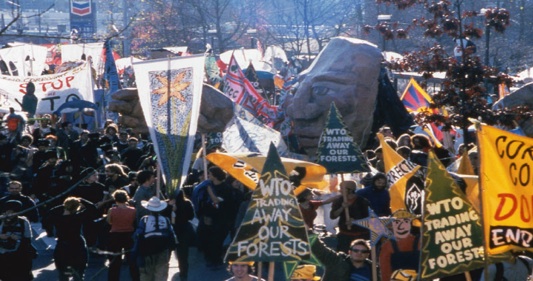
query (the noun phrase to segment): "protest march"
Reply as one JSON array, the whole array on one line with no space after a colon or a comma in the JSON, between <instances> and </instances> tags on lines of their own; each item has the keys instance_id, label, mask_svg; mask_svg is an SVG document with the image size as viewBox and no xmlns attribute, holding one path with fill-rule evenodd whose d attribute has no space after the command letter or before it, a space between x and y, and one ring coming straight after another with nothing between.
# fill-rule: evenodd
<instances>
[{"instance_id":1,"label":"protest march","mask_svg":"<svg viewBox=\"0 0 533 281\"><path fill-rule=\"evenodd\" d=\"M346 37L333 37L306 70L295 74L288 64L280 72L255 71L254 64L240 65L235 50L226 64L211 52L138 59L119 69L109 40L63 64L53 73L21 72L14 76L14 68L0 75L0 100L2 119L0 142L0 280L45 280L44 271L33 266L41 258L36 243L47 243L54 276L51 280L93 280L91 261L105 259L98 270L109 280L310 280L338 281L349 280L531 280L533 264L533 138L517 126L471 118L463 128L442 121L456 108L437 108L430 94L412 77L403 91L394 87L389 76L396 75L383 64L382 50L367 41ZM30 45L9 52L0 49L0 58L5 66L31 49ZM174 277L169 274L169 266L174 256L179 267ZM34 59L43 67L46 55ZM193 263L193 254L200 256L201 264Z\"/></svg>"}]
</instances>

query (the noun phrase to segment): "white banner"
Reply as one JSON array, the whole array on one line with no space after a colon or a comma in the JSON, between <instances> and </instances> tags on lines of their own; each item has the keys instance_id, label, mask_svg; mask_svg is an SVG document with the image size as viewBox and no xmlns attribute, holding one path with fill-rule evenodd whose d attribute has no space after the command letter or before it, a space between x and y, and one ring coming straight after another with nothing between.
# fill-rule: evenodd
<instances>
[{"instance_id":1,"label":"white banner","mask_svg":"<svg viewBox=\"0 0 533 281\"><path fill-rule=\"evenodd\" d=\"M92 61L92 67L96 70L97 74L102 74L104 71L104 63L105 65L104 56L104 45L102 41L98 43L70 44L60 45L62 62L74 62L82 60L82 55L85 54L87 61Z\"/></svg>"},{"instance_id":2,"label":"white banner","mask_svg":"<svg viewBox=\"0 0 533 281\"><path fill-rule=\"evenodd\" d=\"M164 59L150 60L133 64L140 99L143 111L158 158L159 165L162 169L166 184L170 191L179 189L188 172L198 120L203 85L204 69L204 55L199 56L179 57Z\"/></svg>"},{"instance_id":3,"label":"white banner","mask_svg":"<svg viewBox=\"0 0 533 281\"><path fill-rule=\"evenodd\" d=\"M14 75L23 77L30 76L40 76L45 67L45 63L48 50L46 47L37 45L20 43L22 44L7 48L0 49L0 59L4 60L9 67L10 62L15 65L16 69L9 69L10 75Z\"/></svg>"},{"instance_id":4,"label":"white banner","mask_svg":"<svg viewBox=\"0 0 533 281\"><path fill-rule=\"evenodd\" d=\"M52 113L64 103L72 100L79 99L94 102L92 78L90 69L86 62L83 65L62 73L42 76L28 77L0 76L0 107L14 107L16 110L21 109L22 98L26 93L27 82L32 81L35 85L35 94L38 99L36 114Z\"/></svg>"},{"instance_id":5,"label":"white banner","mask_svg":"<svg viewBox=\"0 0 533 281\"><path fill-rule=\"evenodd\" d=\"M281 156L287 156L288 149L279 132L265 125L258 125L240 118L236 116L223 133L223 148L229 153L239 153L258 152L264 155L268 153L270 143L273 143Z\"/></svg>"}]
</instances>

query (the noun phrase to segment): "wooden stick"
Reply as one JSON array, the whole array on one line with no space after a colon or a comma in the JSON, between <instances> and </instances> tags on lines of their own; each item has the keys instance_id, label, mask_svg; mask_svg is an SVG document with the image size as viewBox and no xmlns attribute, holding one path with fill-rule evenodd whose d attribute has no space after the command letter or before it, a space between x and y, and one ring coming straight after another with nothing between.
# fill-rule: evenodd
<instances>
[{"instance_id":1,"label":"wooden stick","mask_svg":"<svg viewBox=\"0 0 533 281\"><path fill-rule=\"evenodd\" d=\"M352 223L350 219L349 211L349 207L345 207L345 212L347 229L351 231L351 227ZM348 203L348 199L347 197L348 195L346 191L346 188L341 188L342 195L343 197L343 201L344 203ZM341 174L341 182L344 182L344 174Z\"/></svg>"},{"instance_id":2,"label":"wooden stick","mask_svg":"<svg viewBox=\"0 0 533 281\"><path fill-rule=\"evenodd\" d=\"M203 164L204 174L204 180L207 180L208 178L207 164L208 160L206 158L206 133L202 133L201 135L202 149Z\"/></svg>"},{"instance_id":3,"label":"wooden stick","mask_svg":"<svg viewBox=\"0 0 533 281\"><path fill-rule=\"evenodd\" d=\"M262 269L263 265L262 267L263 263L262 262L258 262L257 273L258 280L261 280L262 276Z\"/></svg>"},{"instance_id":4,"label":"wooden stick","mask_svg":"<svg viewBox=\"0 0 533 281\"><path fill-rule=\"evenodd\" d=\"M269 266L268 281L274 281L274 275L275 263L273 262L269 262Z\"/></svg>"},{"instance_id":5,"label":"wooden stick","mask_svg":"<svg viewBox=\"0 0 533 281\"><path fill-rule=\"evenodd\" d=\"M372 246L371 249L372 268L372 280L374 281L378 281L377 264L378 264L377 255L376 249L375 246Z\"/></svg>"},{"instance_id":6,"label":"wooden stick","mask_svg":"<svg viewBox=\"0 0 533 281\"><path fill-rule=\"evenodd\" d=\"M161 185L162 175L161 168L158 164L157 166L156 173L157 177L156 186L156 196L159 198L163 198L161 191Z\"/></svg>"}]
</instances>

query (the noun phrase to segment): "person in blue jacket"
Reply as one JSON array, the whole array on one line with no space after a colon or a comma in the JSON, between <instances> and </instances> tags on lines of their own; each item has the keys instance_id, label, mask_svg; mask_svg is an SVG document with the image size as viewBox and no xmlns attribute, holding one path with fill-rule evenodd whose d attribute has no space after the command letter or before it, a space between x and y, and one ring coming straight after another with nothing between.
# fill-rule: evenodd
<instances>
[{"instance_id":1,"label":"person in blue jacket","mask_svg":"<svg viewBox=\"0 0 533 281\"><path fill-rule=\"evenodd\" d=\"M366 199L369 201L371 207L377 216L387 216L391 215L390 204L391 199L387 185L387 176L383 173L376 173L372 178L371 183L363 188L356 191L357 195Z\"/></svg>"}]
</instances>

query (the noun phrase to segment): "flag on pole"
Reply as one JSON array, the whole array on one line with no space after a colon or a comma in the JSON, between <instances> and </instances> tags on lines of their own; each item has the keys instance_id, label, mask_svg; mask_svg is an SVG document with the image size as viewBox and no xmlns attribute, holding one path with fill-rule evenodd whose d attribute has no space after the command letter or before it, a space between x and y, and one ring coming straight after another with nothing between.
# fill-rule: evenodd
<instances>
[{"instance_id":1,"label":"flag on pole","mask_svg":"<svg viewBox=\"0 0 533 281\"><path fill-rule=\"evenodd\" d=\"M429 112L437 115L440 111L445 116L449 113L444 109L440 110L436 109L431 109L430 105L433 101L430 95L418 84L414 78L411 78L409 83L403 93L400 99L406 108L410 112ZM424 126L424 130L432 139L436 147L442 147L441 141L443 138L444 134L438 127L435 123L430 123L429 126Z\"/></svg>"},{"instance_id":2,"label":"flag on pole","mask_svg":"<svg viewBox=\"0 0 533 281\"><path fill-rule=\"evenodd\" d=\"M429 96L423 88L418 84L414 78L411 78L409 83L403 93L400 99L406 108L410 112L419 112L426 111L430 110L430 104L433 102L431 96Z\"/></svg>"},{"instance_id":3,"label":"flag on pole","mask_svg":"<svg viewBox=\"0 0 533 281\"><path fill-rule=\"evenodd\" d=\"M109 89L105 97L105 107L111 100L111 94L122 88L119 77L110 41L110 39L107 39L104 44L105 54L105 60L104 77L108 84ZM106 118L111 119L115 122L118 122L118 114L114 112L110 111L109 112L106 107Z\"/></svg>"},{"instance_id":4,"label":"flag on pole","mask_svg":"<svg viewBox=\"0 0 533 281\"><path fill-rule=\"evenodd\" d=\"M133 64L137 81L139 96L145 118L149 128L158 160L166 185L170 192L180 188L187 174L193 149L198 120L203 85L204 69L204 55L200 56L177 57L139 62Z\"/></svg>"},{"instance_id":5,"label":"flag on pole","mask_svg":"<svg viewBox=\"0 0 533 281\"><path fill-rule=\"evenodd\" d=\"M533 158L532 154L533 146L533 139L521 136L486 125L480 124L477 133L477 137L479 145L480 164L480 182L482 189L482 200L484 227L484 235L486 243L486 251L491 255L513 250L522 250L533 251Z\"/></svg>"},{"instance_id":6,"label":"flag on pole","mask_svg":"<svg viewBox=\"0 0 533 281\"><path fill-rule=\"evenodd\" d=\"M225 79L224 94L237 104L238 104L251 113L256 118L262 121L262 122L270 127L274 127L274 125L280 121L278 115L278 108L272 105L257 92L251 83L245 76L234 57L232 54Z\"/></svg>"},{"instance_id":7,"label":"flag on pole","mask_svg":"<svg viewBox=\"0 0 533 281\"><path fill-rule=\"evenodd\" d=\"M421 167L405 159L401 156L385 142L383 134L377 133L382 148L385 170L390 188L389 190L391 199L391 211L393 212L399 209L405 209L416 214L421 214L422 204L422 199L424 195L424 184L421 177L417 176L417 177L414 176Z\"/></svg>"}]
</instances>

